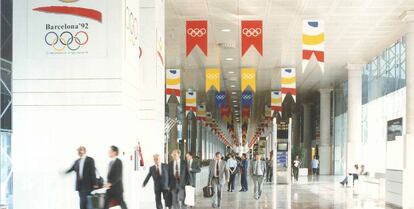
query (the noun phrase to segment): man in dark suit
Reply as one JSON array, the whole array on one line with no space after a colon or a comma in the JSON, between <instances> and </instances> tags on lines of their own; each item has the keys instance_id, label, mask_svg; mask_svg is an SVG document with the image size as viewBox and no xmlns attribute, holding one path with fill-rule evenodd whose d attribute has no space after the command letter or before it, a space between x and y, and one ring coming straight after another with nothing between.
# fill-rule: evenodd
<instances>
[{"instance_id":1,"label":"man in dark suit","mask_svg":"<svg viewBox=\"0 0 414 209\"><path fill-rule=\"evenodd\" d=\"M248 183L247 178L249 163L247 159L247 157L246 153L243 153L242 155L242 159L240 167L241 177L241 188L240 192L244 192L248 191Z\"/></svg>"},{"instance_id":2,"label":"man in dark suit","mask_svg":"<svg viewBox=\"0 0 414 209\"><path fill-rule=\"evenodd\" d=\"M201 169L198 161L193 158L193 154L190 152L189 151L186 155L186 160L188 172L189 176L188 177L187 185L190 185L194 187L196 186L196 174L201 172Z\"/></svg>"},{"instance_id":3,"label":"man in dark suit","mask_svg":"<svg viewBox=\"0 0 414 209\"><path fill-rule=\"evenodd\" d=\"M163 205L161 199L161 193L166 200L166 196L169 189L169 179L168 167L166 164L162 163L161 164L160 155L156 154L153 157L154 162L154 166L150 167L149 172L144 181L143 186L144 187L145 187L151 177L153 178L156 206L157 209L163 209Z\"/></svg>"},{"instance_id":4,"label":"man in dark suit","mask_svg":"<svg viewBox=\"0 0 414 209\"><path fill-rule=\"evenodd\" d=\"M177 149L172 151L171 155L173 159L169 164L169 174L170 172L169 178L170 190L172 197L172 209L182 209L184 205L185 191L185 185L187 181L188 177L188 173L187 168L186 161L180 159L181 151Z\"/></svg>"},{"instance_id":5,"label":"man in dark suit","mask_svg":"<svg viewBox=\"0 0 414 209\"><path fill-rule=\"evenodd\" d=\"M76 174L76 191L78 191L80 200L80 209L87 209L87 197L91 192L95 188L97 188L96 175L94 159L90 157L86 156L86 148L82 146L77 149L80 158L74 162L73 166L68 170L67 169L66 174L74 171Z\"/></svg>"},{"instance_id":6,"label":"man in dark suit","mask_svg":"<svg viewBox=\"0 0 414 209\"><path fill-rule=\"evenodd\" d=\"M111 146L110 148L109 155L110 159L111 157L111 161L109 165L109 169L107 179L107 184L103 187L107 188L105 199L104 209L108 209L109 207L114 205L118 205L123 209L127 209L126 203L124 202L123 195L124 190L123 188L122 173L123 169L122 162L118 157L119 151L118 147L114 146Z\"/></svg>"}]
</instances>

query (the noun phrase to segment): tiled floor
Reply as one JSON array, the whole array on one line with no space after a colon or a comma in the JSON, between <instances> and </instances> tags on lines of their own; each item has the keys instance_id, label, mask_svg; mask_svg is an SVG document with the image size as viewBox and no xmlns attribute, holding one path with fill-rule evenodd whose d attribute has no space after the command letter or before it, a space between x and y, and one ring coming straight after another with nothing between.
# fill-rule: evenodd
<instances>
[{"instance_id":1,"label":"tiled floor","mask_svg":"<svg viewBox=\"0 0 414 209\"><path fill-rule=\"evenodd\" d=\"M354 188L352 187L344 188L339 183L341 177L326 176L322 176L316 179L310 178L302 178L290 186L286 185L277 185L276 189L269 183L265 183L264 189L264 193L261 199L257 201L253 199L252 187L247 193L235 192L231 193L226 191L223 195L222 208L225 209L283 209L337 209L360 208L374 209L381 208L386 208L382 194L383 188L379 188L379 185L361 182ZM211 208L211 200L199 196L197 199L197 206L195 207L200 209ZM274 192L277 195L273 196Z\"/></svg>"}]
</instances>

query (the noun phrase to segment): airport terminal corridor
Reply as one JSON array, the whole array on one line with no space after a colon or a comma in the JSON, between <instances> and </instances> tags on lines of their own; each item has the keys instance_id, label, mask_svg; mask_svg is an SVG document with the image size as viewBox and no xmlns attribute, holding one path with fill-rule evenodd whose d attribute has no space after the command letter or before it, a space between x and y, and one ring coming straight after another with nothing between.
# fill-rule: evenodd
<instances>
[{"instance_id":1,"label":"airport terminal corridor","mask_svg":"<svg viewBox=\"0 0 414 209\"><path fill-rule=\"evenodd\" d=\"M1 0L0 8L0 209L314 209L414 209L414 43L414 0L14 0Z\"/></svg>"}]
</instances>

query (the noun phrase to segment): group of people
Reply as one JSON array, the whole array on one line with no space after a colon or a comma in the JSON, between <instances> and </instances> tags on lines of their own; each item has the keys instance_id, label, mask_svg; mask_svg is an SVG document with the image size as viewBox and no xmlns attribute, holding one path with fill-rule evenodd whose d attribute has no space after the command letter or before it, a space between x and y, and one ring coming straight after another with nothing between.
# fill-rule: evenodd
<instances>
[{"instance_id":1,"label":"group of people","mask_svg":"<svg viewBox=\"0 0 414 209\"><path fill-rule=\"evenodd\" d=\"M69 169L64 173L76 172L76 190L78 191L80 200L80 209L87 209L87 199L88 195L90 195L92 191L98 189L102 187L107 189L106 191L104 203L104 209L107 209L115 205L119 205L123 209L127 209L126 203L123 198L123 181L122 176L123 168L122 161L118 158L119 152L119 148L115 146L111 146L109 150L109 154L110 160L106 184L100 185L100 179L102 179L97 173L95 162L93 158L86 155L86 149L83 145L77 149L79 157Z\"/></svg>"},{"instance_id":2,"label":"group of people","mask_svg":"<svg viewBox=\"0 0 414 209\"><path fill-rule=\"evenodd\" d=\"M349 175L350 176L352 176L352 180L353 186L355 185L355 181L358 180L359 180L359 176L368 176L368 172L365 170L365 166L363 165L360 166L357 164L354 165L354 170L352 172L348 173L348 176L347 176L339 183L343 186L348 186Z\"/></svg>"}]
</instances>

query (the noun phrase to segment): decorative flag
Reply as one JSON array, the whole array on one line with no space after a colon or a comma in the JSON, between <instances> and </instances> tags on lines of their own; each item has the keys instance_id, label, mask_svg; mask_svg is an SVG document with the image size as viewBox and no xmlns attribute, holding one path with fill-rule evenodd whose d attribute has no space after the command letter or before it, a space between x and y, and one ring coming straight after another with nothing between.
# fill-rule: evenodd
<instances>
[{"instance_id":1,"label":"decorative flag","mask_svg":"<svg viewBox=\"0 0 414 209\"><path fill-rule=\"evenodd\" d=\"M205 104L201 104L197 106L197 119L201 120L205 120L206 118L206 108Z\"/></svg>"},{"instance_id":2,"label":"decorative flag","mask_svg":"<svg viewBox=\"0 0 414 209\"><path fill-rule=\"evenodd\" d=\"M250 87L254 93L256 90L256 69L252 68L242 68L241 71L241 91L245 91L248 86L250 86Z\"/></svg>"},{"instance_id":3,"label":"decorative flag","mask_svg":"<svg viewBox=\"0 0 414 209\"><path fill-rule=\"evenodd\" d=\"M207 68L205 71L205 91L208 92L213 86L218 91L220 91L220 69L216 68Z\"/></svg>"},{"instance_id":4,"label":"decorative flag","mask_svg":"<svg viewBox=\"0 0 414 209\"><path fill-rule=\"evenodd\" d=\"M271 112L272 114L271 106L269 105L265 105L265 117L268 118L272 117L272 115Z\"/></svg>"},{"instance_id":5,"label":"decorative flag","mask_svg":"<svg viewBox=\"0 0 414 209\"><path fill-rule=\"evenodd\" d=\"M220 108L226 104L226 96L224 91L220 91L222 92L217 92L215 96L216 98L216 104L217 108Z\"/></svg>"},{"instance_id":6,"label":"decorative flag","mask_svg":"<svg viewBox=\"0 0 414 209\"><path fill-rule=\"evenodd\" d=\"M302 57L303 55L302 64L302 71L305 71L310 59L314 54L318 62L323 73L324 71L324 44L325 38L324 29L324 25L323 21L317 20L305 20L303 21L302 48Z\"/></svg>"},{"instance_id":7,"label":"decorative flag","mask_svg":"<svg viewBox=\"0 0 414 209\"><path fill-rule=\"evenodd\" d=\"M230 118L229 115L230 117L230 108L231 107L227 106L220 109L220 114L224 122L228 122Z\"/></svg>"},{"instance_id":8,"label":"decorative flag","mask_svg":"<svg viewBox=\"0 0 414 209\"><path fill-rule=\"evenodd\" d=\"M274 111L277 111L280 115L282 112L282 96L280 91L272 91L271 94L271 107L272 111L271 114L273 117Z\"/></svg>"},{"instance_id":9,"label":"decorative flag","mask_svg":"<svg viewBox=\"0 0 414 209\"><path fill-rule=\"evenodd\" d=\"M186 21L186 56L188 56L195 46L199 46L199 47L207 57L208 39L208 25L207 20L197 20L195 21Z\"/></svg>"},{"instance_id":10,"label":"decorative flag","mask_svg":"<svg viewBox=\"0 0 414 209\"><path fill-rule=\"evenodd\" d=\"M253 102L253 95L251 91L245 91L242 93L241 100L242 107L251 107Z\"/></svg>"},{"instance_id":11,"label":"decorative flag","mask_svg":"<svg viewBox=\"0 0 414 209\"><path fill-rule=\"evenodd\" d=\"M241 21L241 46L242 44L241 51L243 57L244 55L249 48L253 45L261 55L263 55L262 48L263 48L262 43L263 45L263 33L262 20L245 20Z\"/></svg>"},{"instance_id":12,"label":"decorative flag","mask_svg":"<svg viewBox=\"0 0 414 209\"><path fill-rule=\"evenodd\" d=\"M282 68L281 73L281 83L282 103L287 95L289 92L296 103L296 73L295 68Z\"/></svg>"},{"instance_id":13,"label":"decorative flag","mask_svg":"<svg viewBox=\"0 0 414 209\"><path fill-rule=\"evenodd\" d=\"M171 95L175 95L176 96L179 103L180 103L180 93L181 85L180 74L180 70L178 69L168 69L166 73L166 102L167 104Z\"/></svg>"},{"instance_id":14,"label":"decorative flag","mask_svg":"<svg viewBox=\"0 0 414 209\"><path fill-rule=\"evenodd\" d=\"M186 114L187 115L190 113L188 112L193 112L196 116L196 92L194 91L187 91L186 94L186 102L185 106Z\"/></svg>"},{"instance_id":15,"label":"decorative flag","mask_svg":"<svg viewBox=\"0 0 414 209\"><path fill-rule=\"evenodd\" d=\"M243 107L242 110L242 120L243 122L247 121L250 117L250 107Z\"/></svg>"}]
</instances>

